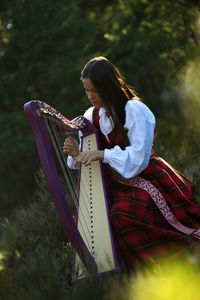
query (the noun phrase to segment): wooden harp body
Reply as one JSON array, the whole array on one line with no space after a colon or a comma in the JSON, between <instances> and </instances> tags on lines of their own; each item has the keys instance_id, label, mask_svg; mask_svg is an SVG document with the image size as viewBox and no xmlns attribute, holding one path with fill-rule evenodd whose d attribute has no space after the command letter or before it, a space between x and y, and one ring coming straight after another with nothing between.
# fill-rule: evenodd
<instances>
[{"instance_id":1,"label":"wooden harp body","mask_svg":"<svg viewBox=\"0 0 200 300\"><path fill-rule=\"evenodd\" d=\"M76 210L76 223L68 203L68 195L64 192L57 169L54 152L51 140L56 138L49 128L49 124L64 132L66 136L76 131L81 131L81 146L82 150L99 150L99 145L98 132L91 122L83 117L80 117L70 121L50 106L38 100L32 100L24 105L24 110L33 132L43 171L46 179L51 196L55 204L56 209L60 217L66 232L67 236L75 250L74 261L74 278L79 279L83 278L89 274L110 272L116 270L116 257L111 228L108 216L108 201L102 165L100 161L93 162L88 166L80 166L78 173L78 181L76 199L78 206ZM64 161L63 166L67 168L66 160L63 156L62 149L57 151L58 159ZM54 141L54 147L57 142Z\"/></svg>"}]
</instances>

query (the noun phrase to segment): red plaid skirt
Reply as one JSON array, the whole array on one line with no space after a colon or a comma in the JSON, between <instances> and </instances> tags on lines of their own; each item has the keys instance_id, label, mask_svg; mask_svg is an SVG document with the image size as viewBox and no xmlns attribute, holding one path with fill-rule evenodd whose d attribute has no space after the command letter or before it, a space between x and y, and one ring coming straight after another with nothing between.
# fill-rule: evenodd
<instances>
[{"instance_id":1,"label":"red plaid skirt","mask_svg":"<svg viewBox=\"0 0 200 300\"><path fill-rule=\"evenodd\" d=\"M110 217L117 243L119 247L121 257L123 262L127 268L132 268L136 262L142 261L146 261L154 259L164 255L173 255L180 247L183 249L194 242L193 238L189 237L175 229L163 216L151 197L145 190L137 187L132 187L116 182L110 177L113 203L110 212ZM177 219L184 225L189 227L196 228L200 228L200 205L195 201L194 194L194 188L191 182L181 174L168 165L165 161L160 158L155 157L150 160L149 165L139 176L151 182L161 193Z\"/></svg>"}]
</instances>

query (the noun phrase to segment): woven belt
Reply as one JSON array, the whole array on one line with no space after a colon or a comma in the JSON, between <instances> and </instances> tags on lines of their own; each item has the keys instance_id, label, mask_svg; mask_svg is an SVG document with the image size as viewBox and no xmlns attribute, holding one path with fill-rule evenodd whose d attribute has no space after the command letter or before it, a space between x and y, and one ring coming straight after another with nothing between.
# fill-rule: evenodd
<instances>
[{"instance_id":1,"label":"woven belt","mask_svg":"<svg viewBox=\"0 0 200 300\"><path fill-rule=\"evenodd\" d=\"M151 197L162 214L169 223L175 228L179 231L185 234L190 235L197 239L200 239L200 229L198 229L190 228L180 223L174 215L160 191L150 182L138 176L128 179L127 179L123 177L118 173L116 171L109 167L109 172L113 179L118 182L127 185L140 188L146 191Z\"/></svg>"}]
</instances>

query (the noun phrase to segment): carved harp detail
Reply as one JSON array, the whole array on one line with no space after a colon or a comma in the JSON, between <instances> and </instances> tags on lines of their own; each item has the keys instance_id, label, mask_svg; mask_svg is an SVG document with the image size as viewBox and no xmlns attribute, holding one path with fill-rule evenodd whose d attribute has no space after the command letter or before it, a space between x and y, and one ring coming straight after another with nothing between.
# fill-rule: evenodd
<instances>
[{"instance_id":1,"label":"carved harp detail","mask_svg":"<svg viewBox=\"0 0 200 300\"><path fill-rule=\"evenodd\" d=\"M54 133L54 129L49 129L49 123L52 124L52 128L60 128L66 135L75 132L81 131L82 135L81 139L82 141L81 146L82 150L98 150L99 146L97 130L87 119L80 117L70 121L50 106L38 100L33 100L25 104L24 109L33 132L43 171L45 175L49 190L68 237L72 244L76 252L74 256L74 278L79 279L83 278L89 274L96 272L101 273L112 271L116 269L116 259L111 228L108 216L108 206L102 165L100 161L93 162L88 166L80 166L79 170L77 191L73 197L77 197L78 205L76 209L76 224L71 211L70 212L67 196L64 191L57 171L57 167L52 149L52 143L54 144L54 148L58 148L58 142ZM62 168L67 169L66 160L61 149L57 151L58 159L62 164ZM70 183L71 178L65 178L69 185L68 189L71 191ZM66 177L70 176L67 170L63 170Z\"/></svg>"}]
</instances>

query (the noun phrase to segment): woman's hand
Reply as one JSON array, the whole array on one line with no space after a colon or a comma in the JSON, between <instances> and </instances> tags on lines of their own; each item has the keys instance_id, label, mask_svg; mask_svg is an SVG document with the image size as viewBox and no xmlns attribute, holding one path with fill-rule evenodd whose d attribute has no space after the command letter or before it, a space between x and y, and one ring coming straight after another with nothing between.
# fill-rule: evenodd
<instances>
[{"instance_id":1,"label":"woman's hand","mask_svg":"<svg viewBox=\"0 0 200 300\"><path fill-rule=\"evenodd\" d=\"M100 160L103 160L104 158L104 151L102 150L98 150L100 151L88 151L80 152L78 156L76 158L74 164L75 168L79 163L86 165L84 166L88 166L92 161Z\"/></svg>"},{"instance_id":2,"label":"woman's hand","mask_svg":"<svg viewBox=\"0 0 200 300\"><path fill-rule=\"evenodd\" d=\"M63 147L63 152L66 154L71 156L75 159L79 154L79 144L78 144L77 140L70 136L69 136L65 139Z\"/></svg>"}]
</instances>

